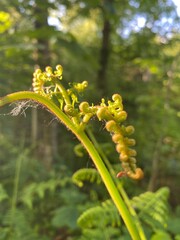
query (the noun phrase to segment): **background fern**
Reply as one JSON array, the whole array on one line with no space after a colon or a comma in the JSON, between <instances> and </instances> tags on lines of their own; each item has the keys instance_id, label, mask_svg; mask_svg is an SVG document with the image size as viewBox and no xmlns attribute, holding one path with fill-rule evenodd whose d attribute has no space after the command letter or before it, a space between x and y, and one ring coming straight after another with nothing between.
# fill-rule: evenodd
<instances>
[{"instance_id":1,"label":"background fern","mask_svg":"<svg viewBox=\"0 0 180 240\"><path fill-rule=\"evenodd\" d=\"M155 239L156 234L165 233L168 237L167 228L168 214L169 210L168 203L169 189L165 187L160 189L156 192L147 192L133 198L132 197L131 203L137 212L139 218L143 224L147 225L146 229L147 231L148 238L152 237L152 239ZM116 230L119 232L119 240L124 230L118 213L116 208L111 200L107 200L100 205L92 207L83 212L78 219L78 224L82 229L82 235L83 235L82 239L93 239L93 236L98 236L97 240L98 239L105 239L105 236L102 236L102 229L109 229L109 231L112 227L115 231L114 233L110 231L106 234L110 237L106 239L116 239L116 236L112 237ZM89 236L89 238L85 237Z\"/></svg>"},{"instance_id":2,"label":"background fern","mask_svg":"<svg viewBox=\"0 0 180 240\"><path fill-rule=\"evenodd\" d=\"M33 200L37 197L39 197L41 199L43 199L45 197L45 193L48 191L52 192L51 193L55 192L55 190L57 187L61 187L66 185L70 180L69 178L57 179L53 179L53 178L47 181L43 181L39 183L32 183L24 188L22 191L21 196L19 200L30 208L34 207L33 206Z\"/></svg>"},{"instance_id":3,"label":"background fern","mask_svg":"<svg viewBox=\"0 0 180 240\"><path fill-rule=\"evenodd\" d=\"M6 227L1 227L0 230L0 240L33 240L49 240L49 238L45 236L39 236L36 230L31 227L30 219L28 217L25 213L25 211L23 210L16 209L16 210L12 212L11 210L7 212L8 213L4 216L3 225Z\"/></svg>"},{"instance_id":4,"label":"background fern","mask_svg":"<svg viewBox=\"0 0 180 240\"><path fill-rule=\"evenodd\" d=\"M97 239L101 240L106 239L117 239L113 237L115 237L120 236L120 232L121 220L118 212L114 204L111 200L107 200L100 205L92 207L83 212L80 216L77 221L79 226L82 228L82 238L80 239Z\"/></svg>"},{"instance_id":5,"label":"background fern","mask_svg":"<svg viewBox=\"0 0 180 240\"><path fill-rule=\"evenodd\" d=\"M168 213L169 208L168 206L168 202L169 190L167 187L163 187L156 192L155 193L151 192L146 192L135 197L131 200L133 207L137 210L139 218L145 223L149 225L155 233L158 229L164 229L167 227Z\"/></svg>"}]
</instances>

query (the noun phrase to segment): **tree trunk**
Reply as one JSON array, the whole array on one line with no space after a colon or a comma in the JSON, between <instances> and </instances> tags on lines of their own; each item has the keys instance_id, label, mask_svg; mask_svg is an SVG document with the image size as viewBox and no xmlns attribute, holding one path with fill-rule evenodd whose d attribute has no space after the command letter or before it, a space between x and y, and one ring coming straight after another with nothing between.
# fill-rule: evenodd
<instances>
[{"instance_id":1,"label":"tree trunk","mask_svg":"<svg viewBox=\"0 0 180 240\"><path fill-rule=\"evenodd\" d=\"M161 146L162 140L162 138L160 137L157 142L155 148L152 160L152 164L151 175L148 186L147 190L150 191L155 191L156 189L156 184L158 176L159 170L159 159Z\"/></svg>"},{"instance_id":2,"label":"tree trunk","mask_svg":"<svg viewBox=\"0 0 180 240\"><path fill-rule=\"evenodd\" d=\"M100 92L101 97L107 95L107 90L108 92L107 85L107 71L108 63L110 52L110 42L111 28L111 24L109 18L104 9L104 19L102 33L102 43L100 51L99 65L99 69L97 75L97 87ZM111 0L107 0L111 3L112 5L112 1Z\"/></svg>"}]
</instances>

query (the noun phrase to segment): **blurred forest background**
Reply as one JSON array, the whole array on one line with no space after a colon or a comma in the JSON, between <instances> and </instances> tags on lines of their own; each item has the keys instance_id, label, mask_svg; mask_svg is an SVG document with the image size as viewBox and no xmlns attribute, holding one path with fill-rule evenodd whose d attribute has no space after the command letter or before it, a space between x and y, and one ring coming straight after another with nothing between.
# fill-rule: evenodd
<instances>
[{"instance_id":1,"label":"blurred forest background","mask_svg":"<svg viewBox=\"0 0 180 240\"><path fill-rule=\"evenodd\" d=\"M170 189L169 202L171 225L177 226L171 232L172 237L180 233L177 220L180 215L180 70L180 19L177 13L176 7L171 0L79 0L0 0L0 96L19 90L31 90L31 81L34 70L39 67L62 65L64 69L63 79L66 83L88 81L89 85L87 92L82 98L97 104L103 96L107 100L114 92L122 95L125 109L128 113L128 123L134 125L135 129L136 148L138 153L138 165L144 169L145 177L142 181L138 182L122 178L123 185L130 198L146 191L155 191L162 187L166 186ZM83 236L76 222L79 215L87 208L107 199L108 195L103 186L88 183L80 189L71 182L71 175L80 168L94 168L93 164L86 153L80 158L74 151L78 142L66 128L57 122L52 115L40 107L36 107L31 103L22 103L0 108L0 235L0 239L5 240L32 240L92 239ZM103 131L104 125L92 122L92 130L107 157L112 164L118 164L118 158L110 137ZM128 238L112 237L107 239L130 239ZM8 213L14 208L14 217ZM106 239L99 236L93 239ZM120 172L120 163L116 170Z\"/></svg>"}]
</instances>

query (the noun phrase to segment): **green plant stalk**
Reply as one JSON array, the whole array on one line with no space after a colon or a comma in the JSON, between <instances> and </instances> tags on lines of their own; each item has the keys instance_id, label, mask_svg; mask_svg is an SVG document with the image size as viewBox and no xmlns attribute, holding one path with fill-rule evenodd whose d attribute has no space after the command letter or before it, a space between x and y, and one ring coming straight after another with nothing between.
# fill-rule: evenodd
<instances>
[{"instance_id":1,"label":"green plant stalk","mask_svg":"<svg viewBox=\"0 0 180 240\"><path fill-rule=\"evenodd\" d=\"M110 175L101 158L93 144L89 139L83 130L82 130L73 124L71 120L51 101L48 99L36 93L28 91L21 91L23 92L18 92L10 94L0 99L0 107L13 102L16 101L29 99L37 102L49 109L67 128L68 128L74 133L81 143L82 143L89 154L95 165L102 178L103 181L108 191L118 210L133 240L141 240L137 229L135 223L134 225L133 219L118 191Z\"/></svg>"},{"instance_id":2,"label":"green plant stalk","mask_svg":"<svg viewBox=\"0 0 180 240\"><path fill-rule=\"evenodd\" d=\"M117 186L119 190L121 195L126 203L127 206L132 216L134 217L136 226L137 226L138 231L141 238L141 240L146 240L146 237L140 221L136 213L136 212L132 206L130 200L127 195L123 187L121 187L123 186L119 184L118 186L117 184Z\"/></svg>"},{"instance_id":3,"label":"green plant stalk","mask_svg":"<svg viewBox=\"0 0 180 240\"><path fill-rule=\"evenodd\" d=\"M128 208L129 211L134 218L134 221L137 227L139 234L141 238L141 240L146 240L146 237L143 229L136 213L134 209L131 205L130 201L121 183L118 182L117 179L114 179L118 189L121 195L122 196L125 203ZM108 159L102 150L99 144L96 140L93 133L92 132L88 127L86 130L86 131L93 144L99 153L101 157L105 163L105 164L113 177L116 173L115 172L113 168L112 168L110 163Z\"/></svg>"}]
</instances>

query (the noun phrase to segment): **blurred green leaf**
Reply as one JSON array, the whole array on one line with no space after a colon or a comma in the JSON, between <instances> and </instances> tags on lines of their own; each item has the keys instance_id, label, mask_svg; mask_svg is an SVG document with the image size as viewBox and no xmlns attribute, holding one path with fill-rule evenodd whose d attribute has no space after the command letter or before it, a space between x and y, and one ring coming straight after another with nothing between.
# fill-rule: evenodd
<instances>
[{"instance_id":1,"label":"blurred green leaf","mask_svg":"<svg viewBox=\"0 0 180 240\"><path fill-rule=\"evenodd\" d=\"M73 229L77 227L77 226L76 222L79 214L75 204L72 206L64 206L57 209L56 210L52 219L52 225L56 227L61 227L65 226L70 228Z\"/></svg>"},{"instance_id":2,"label":"blurred green leaf","mask_svg":"<svg viewBox=\"0 0 180 240\"><path fill-rule=\"evenodd\" d=\"M172 239L168 233L159 231L160 232L155 233L151 238L151 240L172 240Z\"/></svg>"},{"instance_id":3,"label":"blurred green leaf","mask_svg":"<svg viewBox=\"0 0 180 240\"><path fill-rule=\"evenodd\" d=\"M174 234L175 235L179 234L180 236L180 218L178 217L171 217L168 222L168 224L167 228L169 232Z\"/></svg>"},{"instance_id":4,"label":"blurred green leaf","mask_svg":"<svg viewBox=\"0 0 180 240\"><path fill-rule=\"evenodd\" d=\"M7 193L2 184L0 184L0 202L4 200L9 198L8 194Z\"/></svg>"}]
</instances>

